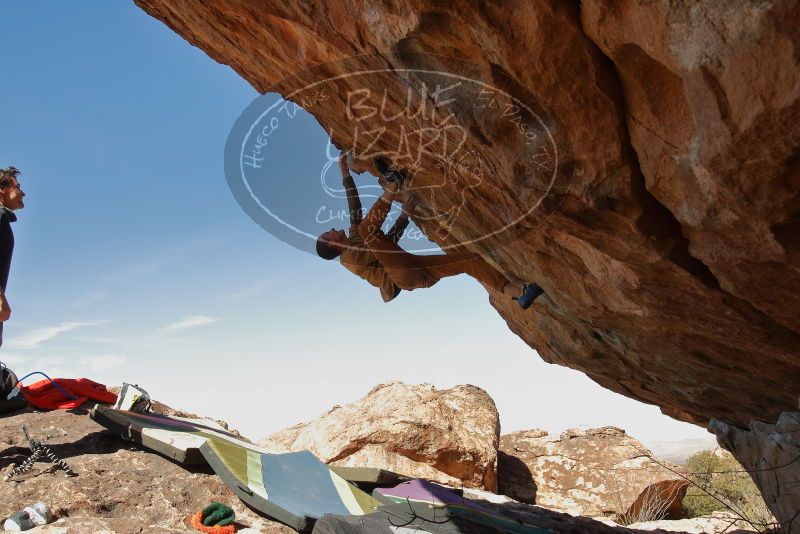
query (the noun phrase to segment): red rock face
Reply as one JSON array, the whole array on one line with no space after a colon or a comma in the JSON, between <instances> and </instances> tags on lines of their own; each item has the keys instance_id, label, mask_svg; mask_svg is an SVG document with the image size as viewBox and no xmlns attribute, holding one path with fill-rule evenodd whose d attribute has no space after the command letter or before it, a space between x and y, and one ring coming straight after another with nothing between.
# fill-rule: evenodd
<instances>
[{"instance_id":1,"label":"red rock face","mask_svg":"<svg viewBox=\"0 0 800 534\"><path fill-rule=\"evenodd\" d=\"M533 95L549 116L548 127L562 150L556 170L558 178L539 210L527 213L546 186L530 178L536 168L522 144L498 122L477 115L469 95L459 93L448 106L457 124L470 133L465 144L490 170L484 183L465 194L463 184L439 188L439 200L423 188L436 182L434 171L415 174L412 190L424 205L466 202L445 236L435 222L421 222L427 234L443 245L492 232L509 220L520 220L512 231L468 245L512 278L538 282L548 293L525 313L503 295L492 294L490 301L514 331L548 361L580 370L605 387L662 408L667 415L704 425L711 416L744 425L752 419L774 420L780 411L796 407L800 373L800 171L798 163L800 7L790 0L726 6L710 3L697 5L622 0L474 2L390 1L265 2L253 0L137 0L137 4L215 59L232 67L262 93L275 84L284 96L324 75L344 73L341 66L313 71L308 68L360 54L377 54L398 73L375 77L374 93L385 90L395 106L404 100L407 85L399 69L417 68L453 69L453 60L408 54L437 54L479 65L513 96ZM308 110L330 131L339 146L351 148L355 138L347 132L346 101L340 96ZM387 149L399 141L391 134L381 141Z\"/></svg>"}]
</instances>

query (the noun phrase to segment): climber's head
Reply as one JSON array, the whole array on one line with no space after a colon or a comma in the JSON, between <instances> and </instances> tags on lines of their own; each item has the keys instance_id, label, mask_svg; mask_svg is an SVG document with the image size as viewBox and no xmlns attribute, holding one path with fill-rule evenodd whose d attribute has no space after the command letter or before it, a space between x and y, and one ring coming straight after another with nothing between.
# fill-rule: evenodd
<instances>
[{"instance_id":1,"label":"climber's head","mask_svg":"<svg viewBox=\"0 0 800 534\"><path fill-rule=\"evenodd\" d=\"M24 207L24 200L25 194L21 189L18 179L20 173L15 167L11 166L5 169L0 168L0 203L7 208L11 210L16 210Z\"/></svg>"},{"instance_id":2,"label":"climber's head","mask_svg":"<svg viewBox=\"0 0 800 534\"><path fill-rule=\"evenodd\" d=\"M318 255L323 259L330 260L337 258L342 252L348 244L348 239L344 230L339 230L333 228L321 234L318 238L316 244L316 250Z\"/></svg>"}]
</instances>

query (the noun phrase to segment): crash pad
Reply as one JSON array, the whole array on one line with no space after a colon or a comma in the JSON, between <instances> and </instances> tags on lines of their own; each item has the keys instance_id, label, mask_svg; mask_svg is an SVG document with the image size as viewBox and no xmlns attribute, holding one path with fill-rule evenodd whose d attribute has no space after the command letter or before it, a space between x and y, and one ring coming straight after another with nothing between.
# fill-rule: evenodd
<instances>
[{"instance_id":1,"label":"crash pad","mask_svg":"<svg viewBox=\"0 0 800 534\"><path fill-rule=\"evenodd\" d=\"M393 524L403 524L403 520L411 521L416 518L423 518L421 529L433 532L451 532L451 530L428 530L427 524L432 529L434 524L457 523L456 517L481 526L481 532L501 532L513 534L523 534L550 533L550 530L527 524L501 514L495 510L459 495L445 487L422 479L414 479L390 488L377 488L372 495L385 503L394 503L398 505L390 508L382 507L380 509L398 516ZM469 532L469 530L455 530L454 532Z\"/></svg>"},{"instance_id":2,"label":"crash pad","mask_svg":"<svg viewBox=\"0 0 800 534\"><path fill-rule=\"evenodd\" d=\"M309 451L303 451L281 454L269 454L254 448L241 447L225 440L210 437L201 448L203 455L217 475L248 505L302 532L310 530L315 520L327 514L360 516L374 511L381 503L335 473Z\"/></svg>"},{"instance_id":3,"label":"crash pad","mask_svg":"<svg viewBox=\"0 0 800 534\"><path fill-rule=\"evenodd\" d=\"M149 413L141 413L115 409L98 405L90 413L91 418L114 433L140 444L144 447L159 453L185 465L203 465L207 463L200 450L208 435L217 435L231 439L238 439L235 435L229 432L216 422L206 419L193 419Z\"/></svg>"},{"instance_id":4,"label":"crash pad","mask_svg":"<svg viewBox=\"0 0 800 534\"><path fill-rule=\"evenodd\" d=\"M394 486L411 478L391 471L378 468L362 467L336 466L329 466L329 468L347 480L359 484L364 483L379 486Z\"/></svg>"},{"instance_id":5,"label":"crash pad","mask_svg":"<svg viewBox=\"0 0 800 534\"><path fill-rule=\"evenodd\" d=\"M380 502L334 472L308 451L272 455L262 448L247 442L207 420L197 420L147 413L138 413L98 406L91 413L92 419L112 431L182 463L207 463L214 471L243 501L256 510L301 532L310 532L316 520L326 514L343 515L364 515L375 511Z\"/></svg>"}]
</instances>

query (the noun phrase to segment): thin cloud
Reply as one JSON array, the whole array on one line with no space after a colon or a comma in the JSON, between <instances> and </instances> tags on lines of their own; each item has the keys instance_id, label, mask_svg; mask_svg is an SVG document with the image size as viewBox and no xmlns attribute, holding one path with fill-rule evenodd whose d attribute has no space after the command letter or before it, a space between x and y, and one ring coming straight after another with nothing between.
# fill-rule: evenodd
<instances>
[{"instance_id":1,"label":"thin cloud","mask_svg":"<svg viewBox=\"0 0 800 534\"><path fill-rule=\"evenodd\" d=\"M52 339L61 334L83 327L97 326L111 322L107 320L95 320L93 321L76 321L64 322L54 326L43 327L32 329L20 335L8 340L8 347L31 349L37 348L43 343Z\"/></svg>"},{"instance_id":2,"label":"thin cloud","mask_svg":"<svg viewBox=\"0 0 800 534\"><path fill-rule=\"evenodd\" d=\"M19 365L20 364L27 363L30 357L17 353L9 353L4 350L0 353L0 361L9 366Z\"/></svg>"},{"instance_id":3,"label":"thin cloud","mask_svg":"<svg viewBox=\"0 0 800 534\"><path fill-rule=\"evenodd\" d=\"M73 376L75 375L68 370L70 366L67 359L60 357L44 356L46 357L32 357L25 360L24 367L11 368L16 372L19 379L23 379L24 373L32 373L31 377L24 382L29 385L44 378L41 374L32 374L35 372L41 372L46 374L52 378L61 378Z\"/></svg>"},{"instance_id":4,"label":"thin cloud","mask_svg":"<svg viewBox=\"0 0 800 534\"><path fill-rule=\"evenodd\" d=\"M127 358L125 356L111 354L105 355L81 358L80 363L94 373L98 373L122 366L127 362Z\"/></svg>"},{"instance_id":5,"label":"thin cloud","mask_svg":"<svg viewBox=\"0 0 800 534\"><path fill-rule=\"evenodd\" d=\"M128 349L145 349L149 351L166 351L190 355L195 353L195 351L186 349L185 344L176 342L170 343L162 338L155 341L148 341L144 338L140 336L134 336L128 338L101 336L77 336L73 339L80 342L91 343L97 345L111 345Z\"/></svg>"},{"instance_id":6,"label":"thin cloud","mask_svg":"<svg viewBox=\"0 0 800 534\"><path fill-rule=\"evenodd\" d=\"M166 333L184 330L198 327L214 323L219 321L222 319L198 315L192 315L184 318L176 322L167 325L158 330L160 333Z\"/></svg>"},{"instance_id":7,"label":"thin cloud","mask_svg":"<svg viewBox=\"0 0 800 534\"><path fill-rule=\"evenodd\" d=\"M121 266L116 271L100 277L104 280L116 282L129 282L158 272L172 265L179 263L187 257L207 250L223 241L215 237L203 237L205 238L191 239L155 253L149 257L143 258Z\"/></svg>"},{"instance_id":8,"label":"thin cloud","mask_svg":"<svg viewBox=\"0 0 800 534\"><path fill-rule=\"evenodd\" d=\"M237 292L234 292L224 296L223 299L228 302L240 302L255 296L263 292L270 287L275 285L282 280L280 278L269 278L258 282Z\"/></svg>"},{"instance_id":9,"label":"thin cloud","mask_svg":"<svg viewBox=\"0 0 800 534\"><path fill-rule=\"evenodd\" d=\"M87 294L75 300L72 307L78 308L82 308L90 305L95 304L104 300L108 297L108 293L104 291L95 291Z\"/></svg>"}]
</instances>

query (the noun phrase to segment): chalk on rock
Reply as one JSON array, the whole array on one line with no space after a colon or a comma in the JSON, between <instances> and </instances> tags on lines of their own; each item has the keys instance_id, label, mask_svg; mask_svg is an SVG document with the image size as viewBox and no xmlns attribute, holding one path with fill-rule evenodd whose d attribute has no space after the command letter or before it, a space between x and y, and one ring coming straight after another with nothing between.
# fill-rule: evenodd
<instances>
[{"instance_id":1,"label":"chalk on rock","mask_svg":"<svg viewBox=\"0 0 800 534\"><path fill-rule=\"evenodd\" d=\"M23 512L27 512L32 522L36 525L44 525L53 521L53 516L49 507L43 502L39 501L28 507L24 508Z\"/></svg>"},{"instance_id":2,"label":"chalk on rock","mask_svg":"<svg viewBox=\"0 0 800 534\"><path fill-rule=\"evenodd\" d=\"M5 521L3 526L6 531L15 532L19 532L29 530L35 526L28 513L24 510L13 514Z\"/></svg>"}]
</instances>

